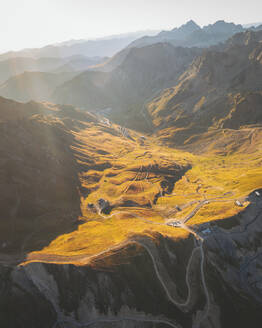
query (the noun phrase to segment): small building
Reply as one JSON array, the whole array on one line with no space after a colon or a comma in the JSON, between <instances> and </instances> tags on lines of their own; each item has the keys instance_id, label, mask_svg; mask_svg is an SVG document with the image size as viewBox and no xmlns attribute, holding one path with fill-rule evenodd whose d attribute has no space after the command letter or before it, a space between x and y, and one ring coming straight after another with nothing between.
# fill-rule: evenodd
<instances>
[{"instance_id":1,"label":"small building","mask_svg":"<svg viewBox=\"0 0 262 328\"><path fill-rule=\"evenodd\" d=\"M235 203L236 206L242 207L243 206L241 202L238 200L236 200Z\"/></svg>"},{"instance_id":2,"label":"small building","mask_svg":"<svg viewBox=\"0 0 262 328\"><path fill-rule=\"evenodd\" d=\"M258 196L259 198L260 194L258 191L257 191L255 191L256 196Z\"/></svg>"},{"instance_id":3,"label":"small building","mask_svg":"<svg viewBox=\"0 0 262 328\"><path fill-rule=\"evenodd\" d=\"M97 205L98 209L102 212L106 213L110 207L110 205L109 201L106 200L102 198L98 200Z\"/></svg>"}]
</instances>

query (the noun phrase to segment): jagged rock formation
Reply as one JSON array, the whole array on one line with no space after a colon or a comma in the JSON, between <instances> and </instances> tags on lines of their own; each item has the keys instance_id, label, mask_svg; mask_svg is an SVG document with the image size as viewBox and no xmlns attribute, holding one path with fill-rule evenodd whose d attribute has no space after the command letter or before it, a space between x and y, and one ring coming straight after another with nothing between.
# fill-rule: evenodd
<instances>
[{"instance_id":1,"label":"jagged rock formation","mask_svg":"<svg viewBox=\"0 0 262 328\"><path fill-rule=\"evenodd\" d=\"M190 20L190 21L178 28L174 28L173 30L169 31L164 31L160 32L157 36L150 36L141 38L131 43L130 47L140 47L160 42L168 42L176 46L191 47L208 47L225 41L236 33L243 32L245 29L240 25L236 25L233 23L227 23L221 20L209 25L202 28L195 23L194 21Z\"/></svg>"}]
</instances>

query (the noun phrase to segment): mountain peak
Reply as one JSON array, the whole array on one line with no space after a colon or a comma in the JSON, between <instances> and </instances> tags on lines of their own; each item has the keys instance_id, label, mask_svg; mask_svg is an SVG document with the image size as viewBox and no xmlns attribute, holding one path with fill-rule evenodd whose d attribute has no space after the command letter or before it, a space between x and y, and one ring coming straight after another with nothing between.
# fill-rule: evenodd
<instances>
[{"instance_id":1,"label":"mountain peak","mask_svg":"<svg viewBox=\"0 0 262 328\"><path fill-rule=\"evenodd\" d=\"M201 29L200 26L197 25L193 20L189 20L188 22L182 25L178 28L175 28L171 31L173 32L180 31L185 32L189 32L189 33L199 29Z\"/></svg>"},{"instance_id":2,"label":"mountain peak","mask_svg":"<svg viewBox=\"0 0 262 328\"><path fill-rule=\"evenodd\" d=\"M222 25L229 24L227 23L223 20L219 20L217 21L212 25Z\"/></svg>"},{"instance_id":3,"label":"mountain peak","mask_svg":"<svg viewBox=\"0 0 262 328\"><path fill-rule=\"evenodd\" d=\"M185 24L181 26L191 26L197 28L198 29L201 27L199 25L194 22L196 21L193 21L192 19L190 20Z\"/></svg>"},{"instance_id":4,"label":"mountain peak","mask_svg":"<svg viewBox=\"0 0 262 328\"><path fill-rule=\"evenodd\" d=\"M232 33L232 34L245 31L241 24L237 25L233 23L231 23L226 22L223 20L219 20L214 23L215 24L210 24L204 27L203 30L207 32L226 33Z\"/></svg>"}]
</instances>

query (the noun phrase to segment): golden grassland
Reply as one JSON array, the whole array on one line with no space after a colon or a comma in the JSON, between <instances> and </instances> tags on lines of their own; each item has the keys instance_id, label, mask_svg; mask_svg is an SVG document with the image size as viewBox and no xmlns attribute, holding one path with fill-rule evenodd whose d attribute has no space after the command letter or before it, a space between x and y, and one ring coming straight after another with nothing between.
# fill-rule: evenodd
<instances>
[{"instance_id":1,"label":"golden grassland","mask_svg":"<svg viewBox=\"0 0 262 328\"><path fill-rule=\"evenodd\" d=\"M243 200L251 191L262 187L261 151L257 149L248 155L244 153L228 154L221 156L213 154L195 155L159 145L157 141L148 136L143 146L139 140L139 134L131 132L132 140L124 138L118 133L118 127L114 125L106 130L94 125L75 134L76 143L74 147L77 160L84 167L79 177L82 185L89 189L88 194L81 198L82 217L78 219L82 222L75 231L58 237L42 250L28 255L28 261L33 256L37 258L37 254L53 254L72 257L71 261L74 262L73 256L91 256L111 248L127 240L133 235L145 235L149 232L156 232L175 239L188 237L188 232L180 228L174 228L164 224L171 219L182 220L193 211L199 202L208 200L190 220L187 224L192 225L230 217L242 210L249 204ZM176 164L183 166L191 165L190 169L175 184L171 193L159 197L157 203L153 204L154 196L161 191L160 182L166 179L165 175L153 171L151 166L157 164L160 168L168 170ZM96 203L99 198L106 198L112 206L112 210L109 216L87 208L88 203ZM244 202L242 207L235 206L236 199ZM180 211L175 209L176 204L180 207ZM128 201L133 201L132 205L128 205Z\"/></svg>"},{"instance_id":2,"label":"golden grassland","mask_svg":"<svg viewBox=\"0 0 262 328\"><path fill-rule=\"evenodd\" d=\"M79 226L78 230L71 233L60 236L53 241L48 247L44 248L41 252L49 254L53 254L69 256L82 255L86 255L86 256L95 254L117 245L126 240L131 236L135 234L145 234L149 231L156 231L166 235L173 236L176 238L186 237L188 233L180 228L175 234L172 229L165 225L156 225L149 222L146 222L127 213L128 214L120 214L108 219L100 220L95 219ZM141 210L139 213L143 218L143 215L149 216L152 221L155 219L150 212L141 214Z\"/></svg>"}]
</instances>

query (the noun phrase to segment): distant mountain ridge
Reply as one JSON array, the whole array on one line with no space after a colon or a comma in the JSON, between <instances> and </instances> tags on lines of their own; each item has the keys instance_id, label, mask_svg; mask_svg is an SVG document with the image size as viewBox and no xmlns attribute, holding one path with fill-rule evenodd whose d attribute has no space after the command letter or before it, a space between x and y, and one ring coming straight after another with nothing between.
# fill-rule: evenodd
<instances>
[{"instance_id":1,"label":"distant mountain ridge","mask_svg":"<svg viewBox=\"0 0 262 328\"><path fill-rule=\"evenodd\" d=\"M76 106L82 109L99 112L110 108L110 118L123 125L144 130L146 118L153 121L153 129L159 129L170 126L193 124L192 118L201 117L202 111L197 109L205 107L216 100L225 108L234 97L223 101L230 93L243 92L256 92L262 90L260 77L261 67L260 50L261 42L259 27L246 30L240 25L219 21L213 24L201 28L192 20L180 27L168 32L162 32L157 36L166 34L165 41L137 47L126 47L111 58L97 65L93 65L88 68L91 59L80 55L69 57L71 61L64 63L64 58L53 58L56 62L63 64L47 72L29 73L18 73L0 86L0 95L22 101L36 100ZM213 39L215 45L204 48L200 47L178 46L173 41L174 34L181 42L193 40L204 42ZM217 40L223 38L230 33L235 33L226 42L216 44ZM147 112L143 110L147 103L151 104ZM47 61L47 58L41 58L34 61ZM213 124L206 122L205 128ZM19 66L11 65L12 69Z\"/></svg>"},{"instance_id":2,"label":"distant mountain ridge","mask_svg":"<svg viewBox=\"0 0 262 328\"><path fill-rule=\"evenodd\" d=\"M143 37L131 43L129 47L139 47L160 42L168 42L176 46L191 47L208 47L225 41L236 33L243 32L246 30L243 26L239 24L237 25L233 23L228 23L222 20L218 21L213 24L210 24L202 28L198 25L192 20L190 20L185 24L178 28L175 28L170 31L161 31L158 35L154 36L149 36ZM257 30L262 29L262 26L255 27L257 28L251 27L251 29Z\"/></svg>"},{"instance_id":3,"label":"distant mountain ridge","mask_svg":"<svg viewBox=\"0 0 262 328\"><path fill-rule=\"evenodd\" d=\"M71 79L79 73L73 72L62 72L58 73L42 72L25 72L14 76L10 77L7 81L0 86L0 96L11 99L21 102L27 102L32 100L39 101L45 101L49 100L56 87Z\"/></svg>"},{"instance_id":4,"label":"distant mountain ridge","mask_svg":"<svg viewBox=\"0 0 262 328\"><path fill-rule=\"evenodd\" d=\"M42 57L37 59L29 57L22 57L10 58L6 60L0 61L0 84L6 81L12 77L24 73L25 71L36 72L70 72L86 70L91 66L98 64L106 60L106 58L94 57L90 58L82 55L75 55L73 56L64 58L50 57Z\"/></svg>"},{"instance_id":5,"label":"distant mountain ridge","mask_svg":"<svg viewBox=\"0 0 262 328\"><path fill-rule=\"evenodd\" d=\"M55 103L74 105L84 109L97 111L107 108L112 108L111 117L122 124L129 124L133 127L142 121L138 119L145 102L153 101L148 112L152 119L155 127L160 128L181 122L180 127L192 123L192 118L202 117L202 111L197 108L207 107L211 103L226 97L231 92L256 92L262 89L260 74L261 70L260 61L261 35L262 31L247 31L236 34L223 44L206 49L199 48L175 47L168 42L154 44L143 47L125 49L114 57L106 64L100 66L105 71L86 72L57 87L50 100ZM229 106L229 99L219 104L223 107ZM206 122L205 129L212 123ZM207 28L212 30L213 26ZM177 114L177 119L173 119Z\"/></svg>"},{"instance_id":6,"label":"distant mountain ridge","mask_svg":"<svg viewBox=\"0 0 262 328\"><path fill-rule=\"evenodd\" d=\"M4 53L0 55L0 61L16 57L31 57L36 59L42 57L57 57L61 58L68 57L76 55L83 55L89 57L108 57L112 56L116 53L124 48L129 44L138 38L144 35L149 34L154 34L158 31L147 31L143 31L131 33L116 35L110 37L101 38L93 40L71 40L66 42L55 44L48 45L44 47L40 48L26 49L19 51L12 51Z\"/></svg>"}]
</instances>

